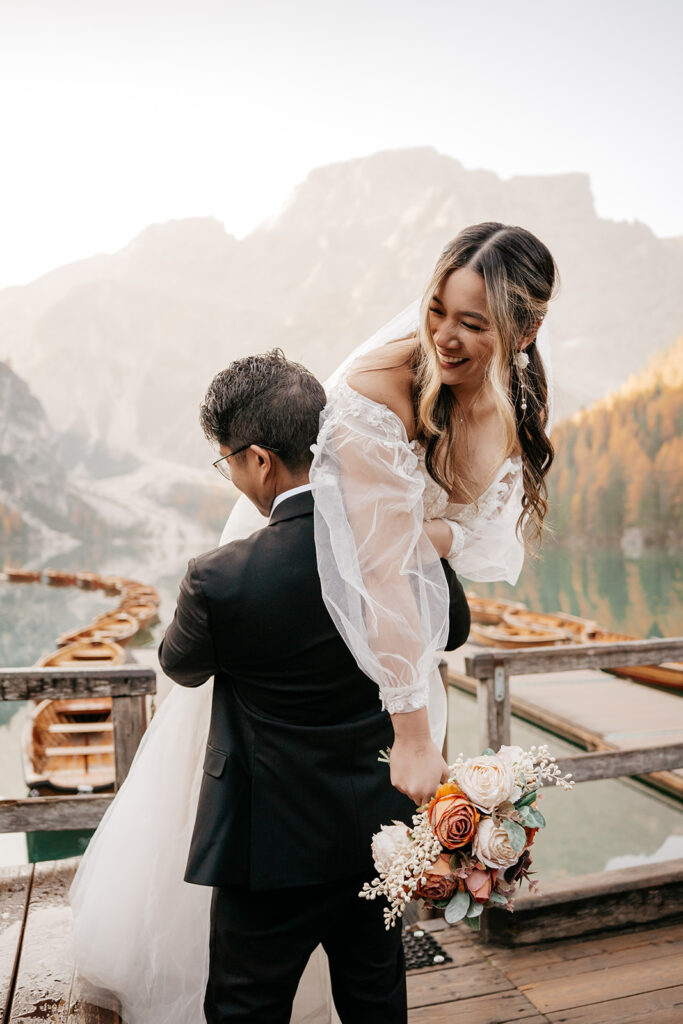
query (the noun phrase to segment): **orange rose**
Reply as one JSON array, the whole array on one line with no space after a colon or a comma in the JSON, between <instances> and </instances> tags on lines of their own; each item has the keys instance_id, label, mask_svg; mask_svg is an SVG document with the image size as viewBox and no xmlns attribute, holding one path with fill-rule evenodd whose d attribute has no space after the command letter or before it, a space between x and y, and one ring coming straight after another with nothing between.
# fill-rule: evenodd
<instances>
[{"instance_id":1,"label":"orange rose","mask_svg":"<svg viewBox=\"0 0 683 1024\"><path fill-rule=\"evenodd\" d=\"M474 869L465 880L468 889L476 902L486 903L490 896L493 883L497 875L497 869L486 870Z\"/></svg>"},{"instance_id":2,"label":"orange rose","mask_svg":"<svg viewBox=\"0 0 683 1024\"><path fill-rule=\"evenodd\" d=\"M437 860L428 870L425 874L425 879L417 888L415 895L427 900L437 900L449 898L455 891L459 884L459 880L451 871L449 854L441 854Z\"/></svg>"},{"instance_id":3,"label":"orange rose","mask_svg":"<svg viewBox=\"0 0 683 1024\"><path fill-rule=\"evenodd\" d=\"M465 846L473 838L480 816L476 808L462 793L455 783L447 783L439 787L434 798L430 802L427 809L431 826L436 836L445 848L454 849Z\"/></svg>"}]
</instances>

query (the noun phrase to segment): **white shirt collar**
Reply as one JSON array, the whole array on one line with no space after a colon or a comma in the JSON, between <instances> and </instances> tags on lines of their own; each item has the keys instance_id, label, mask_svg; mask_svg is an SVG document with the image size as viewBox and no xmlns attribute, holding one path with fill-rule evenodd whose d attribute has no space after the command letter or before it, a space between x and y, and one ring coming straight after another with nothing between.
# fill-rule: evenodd
<instances>
[{"instance_id":1,"label":"white shirt collar","mask_svg":"<svg viewBox=\"0 0 683 1024\"><path fill-rule=\"evenodd\" d=\"M282 492L275 497L269 514L272 515L277 505L287 498L288 498L297 494L312 490L312 483L308 483Z\"/></svg>"}]
</instances>

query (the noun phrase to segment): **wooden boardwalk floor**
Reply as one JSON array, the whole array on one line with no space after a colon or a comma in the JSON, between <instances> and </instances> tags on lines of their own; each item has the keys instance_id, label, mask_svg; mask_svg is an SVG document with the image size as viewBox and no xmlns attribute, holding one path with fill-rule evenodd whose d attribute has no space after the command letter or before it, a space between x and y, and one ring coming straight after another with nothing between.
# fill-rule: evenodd
<instances>
[{"instance_id":1,"label":"wooden boardwalk floor","mask_svg":"<svg viewBox=\"0 0 683 1024\"><path fill-rule=\"evenodd\" d=\"M485 946L478 935L463 927L447 928L440 919L419 925L431 932L454 962L411 972L408 978L409 1024L505 1024L511 1022L562 1024L680 1024L683 1020L683 923L656 926L649 929L507 949ZM41 1020L64 1024L118 1024L118 1014L85 1005L78 997L68 947L70 911L65 898L78 861L74 859L5 869L0 874L0 1008L12 1004L6 1017L0 1009L0 1019L15 1024Z\"/></svg>"},{"instance_id":2,"label":"wooden boardwalk floor","mask_svg":"<svg viewBox=\"0 0 683 1024\"><path fill-rule=\"evenodd\" d=\"M579 669L565 672L548 672L510 677L510 687L512 712L590 750L624 750L683 742L683 696L613 676L608 673L589 669ZM468 643L456 651L444 654L449 672L454 678L455 685L469 692L475 692L476 683L464 677L465 657L495 650ZM672 794L683 797L683 769L657 773L650 777L651 781Z\"/></svg>"},{"instance_id":3,"label":"wooden boardwalk floor","mask_svg":"<svg viewBox=\"0 0 683 1024\"><path fill-rule=\"evenodd\" d=\"M408 976L409 1024L503 1024L520 1021L529 1024L676 1024L683 1022L683 923L626 933L616 933L512 949L484 946L478 936L464 927L447 928L440 920L424 924L451 957L454 963L412 972Z\"/></svg>"}]
</instances>

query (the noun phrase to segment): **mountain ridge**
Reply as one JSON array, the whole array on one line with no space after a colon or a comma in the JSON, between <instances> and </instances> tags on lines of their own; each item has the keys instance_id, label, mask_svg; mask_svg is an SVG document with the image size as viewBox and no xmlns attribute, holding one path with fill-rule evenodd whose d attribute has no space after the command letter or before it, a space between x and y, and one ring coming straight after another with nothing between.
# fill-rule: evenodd
<instances>
[{"instance_id":1,"label":"mountain ridge","mask_svg":"<svg viewBox=\"0 0 683 1024\"><path fill-rule=\"evenodd\" d=\"M278 345L324 379L354 347L421 293L442 246L466 224L488 219L522 224L547 242L560 267L561 285L548 317L560 420L616 388L682 329L683 319L683 247L677 239L658 239L646 225L605 220L596 214L589 178L583 172L502 179L492 171L470 169L429 147L393 150L314 169L293 191L283 208L238 240L213 217L187 218L148 226L119 251L61 267L31 283L0 291L0 357L7 357L36 392L58 429L91 432L110 448L193 463L206 457L196 409L212 376L232 359Z\"/></svg>"}]
</instances>

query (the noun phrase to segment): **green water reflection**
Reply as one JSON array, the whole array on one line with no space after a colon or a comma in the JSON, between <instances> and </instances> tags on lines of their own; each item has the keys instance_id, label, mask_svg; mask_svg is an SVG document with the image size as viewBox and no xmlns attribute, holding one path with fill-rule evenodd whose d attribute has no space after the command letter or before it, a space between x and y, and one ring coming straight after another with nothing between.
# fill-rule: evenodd
<instances>
[{"instance_id":1,"label":"green water reflection","mask_svg":"<svg viewBox=\"0 0 683 1024\"><path fill-rule=\"evenodd\" d=\"M677 636L683 634L683 561L680 554L656 550L647 550L637 559L627 559L620 550L608 549L591 552L571 552L548 543L540 559L528 558L515 587L504 583L472 585L471 589L479 594L500 596L522 601L533 610L551 612L559 610L596 621L604 629L641 636Z\"/></svg>"}]
</instances>

